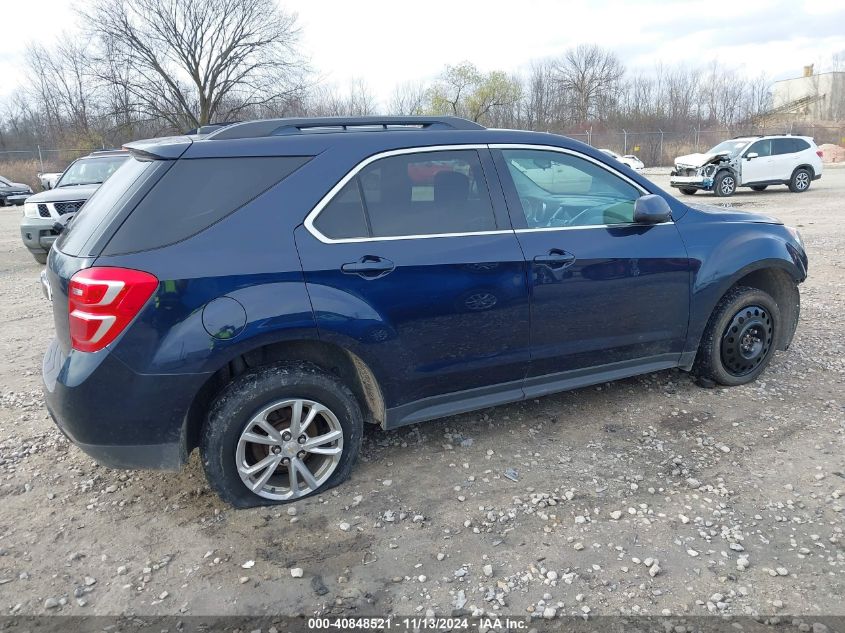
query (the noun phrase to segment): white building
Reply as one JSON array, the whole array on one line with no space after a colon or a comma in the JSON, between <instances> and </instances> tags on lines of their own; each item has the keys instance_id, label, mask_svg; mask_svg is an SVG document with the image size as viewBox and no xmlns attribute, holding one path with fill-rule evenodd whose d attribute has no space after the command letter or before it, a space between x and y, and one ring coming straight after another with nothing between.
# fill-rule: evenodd
<instances>
[{"instance_id":1,"label":"white building","mask_svg":"<svg viewBox=\"0 0 845 633\"><path fill-rule=\"evenodd\" d=\"M769 114L786 114L801 117L809 121L837 121L845 119L845 72L830 72L814 74L812 65L804 67L804 76L796 78L777 81L772 86L772 109Z\"/></svg>"}]
</instances>

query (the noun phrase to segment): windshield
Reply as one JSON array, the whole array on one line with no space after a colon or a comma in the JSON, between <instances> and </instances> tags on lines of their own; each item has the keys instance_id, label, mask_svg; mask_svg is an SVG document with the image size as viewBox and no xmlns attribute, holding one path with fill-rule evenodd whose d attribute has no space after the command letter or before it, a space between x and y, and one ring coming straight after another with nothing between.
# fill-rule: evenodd
<instances>
[{"instance_id":1,"label":"windshield","mask_svg":"<svg viewBox=\"0 0 845 633\"><path fill-rule=\"evenodd\" d=\"M128 154L123 155L104 157L88 157L77 160L65 171L56 186L61 187L94 184L100 184L104 182L129 158Z\"/></svg>"},{"instance_id":2,"label":"windshield","mask_svg":"<svg viewBox=\"0 0 845 633\"><path fill-rule=\"evenodd\" d=\"M716 154L724 152L727 152L732 159L739 155L742 150L750 143L750 140L744 139L738 140L733 140L725 141L708 150L707 154Z\"/></svg>"},{"instance_id":3,"label":"windshield","mask_svg":"<svg viewBox=\"0 0 845 633\"><path fill-rule=\"evenodd\" d=\"M2 177L0 177L0 185L5 186L11 186L11 181L9 181Z\"/></svg>"}]
</instances>

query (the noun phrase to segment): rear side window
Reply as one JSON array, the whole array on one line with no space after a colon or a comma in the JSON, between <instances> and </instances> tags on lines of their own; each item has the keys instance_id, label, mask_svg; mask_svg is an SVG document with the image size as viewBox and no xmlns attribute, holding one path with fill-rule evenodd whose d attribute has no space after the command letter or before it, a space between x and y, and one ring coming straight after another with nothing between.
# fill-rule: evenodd
<instances>
[{"instance_id":1,"label":"rear side window","mask_svg":"<svg viewBox=\"0 0 845 633\"><path fill-rule=\"evenodd\" d=\"M365 237L399 237L489 231L497 228L494 212L478 154L473 150L410 153L383 158L366 166L336 195L314 220L315 228L331 239L345 239Z\"/></svg>"},{"instance_id":2,"label":"rear side window","mask_svg":"<svg viewBox=\"0 0 845 633\"><path fill-rule=\"evenodd\" d=\"M57 249L71 256L87 256L93 254L85 250L86 243L99 233L103 225L117 214L122 205L143 182L148 175L155 171L160 161L142 161L130 158L121 165L92 196L75 216L66 230L62 232L56 243Z\"/></svg>"},{"instance_id":3,"label":"rear side window","mask_svg":"<svg viewBox=\"0 0 845 633\"><path fill-rule=\"evenodd\" d=\"M354 178L346 184L321 212L314 222L314 226L324 235L333 239L363 238L370 235L359 187L358 178Z\"/></svg>"},{"instance_id":4,"label":"rear side window","mask_svg":"<svg viewBox=\"0 0 845 633\"><path fill-rule=\"evenodd\" d=\"M123 223L106 247L103 254L110 255L147 250L172 244L192 236L214 224L252 200L288 176L310 159L306 157L234 157L224 158L182 159L175 162Z\"/></svg>"},{"instance_id":5,"label":"rear side window","mask_svg":"<svg viewBox=\"0 0 845 633\"><path fill-rule=\"evenodd\" d=\"M809 144L802 139L794 138L782 138L774 140L774 154L788 154L800 152L809 148Z\"/></svg>"}]
</instances>

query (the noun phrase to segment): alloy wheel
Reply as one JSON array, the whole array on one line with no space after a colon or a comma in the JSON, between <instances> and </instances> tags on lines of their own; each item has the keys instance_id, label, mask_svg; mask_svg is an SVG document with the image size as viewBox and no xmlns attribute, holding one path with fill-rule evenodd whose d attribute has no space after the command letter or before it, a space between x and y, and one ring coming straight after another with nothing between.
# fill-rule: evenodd
<instances>
[{"instance_id":1,"label":"alloy wheel","mask_svg":"<svg viewBox=\"0 0 845 633\"><path fill-rule=\"evenodd\" d=\"M244 484L256 495L273 500L292 500L314 492L330 478L340 462L343 451L343 432L339 421L330 409L318 402L306 399L285 399L271 404L254 415L246 425L239 438L235 456L238 473Z\"/></svg>"},{"instance_id":2,"label":"alloy wheel","mask_svg":"<svg viewBox=\"0 0 845 633\"><path fill-rule=\"evenodd\" d=\"M742 308L736 313L727 327L722 337L721 346L721 355L722 361L727 371L734 376L740 377L752 373L768 355L771 349L773 339L774 325L770 314L764 308L755 305Z\"/></svg>"},{"instance_id":3,"label":"alloy wheel","mask_svg":"<svg viewBox=\"0 0 845 633\"><path fill-rule=\"evenodd\" d=\"M722 194L726 196L730 195L733 193L735 186L735 179L731 176L726 176L721 179L720 185L720 189Z\"/></svg>"},{"instance_id":4,"label":"alloy wheel","mask_svg":"<svg viewBox=\"0 0 845 633\"><path fill-rule=\"evenodd\" d=\"M802 171L796 174L795 181L795 185L796 189L803 191L809 186L810 179L809 174L804 171Z\"/></svg>"}]
</instances>

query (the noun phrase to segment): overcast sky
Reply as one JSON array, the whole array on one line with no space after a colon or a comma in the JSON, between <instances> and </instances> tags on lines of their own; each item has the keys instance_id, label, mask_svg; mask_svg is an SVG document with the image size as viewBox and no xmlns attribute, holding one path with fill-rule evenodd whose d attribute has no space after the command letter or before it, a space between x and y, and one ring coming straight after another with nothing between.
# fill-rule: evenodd
<instances>
[{"instance_id":1,"label":"overcast sky","mask_svg":"<svg viewBox=\"0 0 845 633\"><path fill-rule=\"evenodd\" d=\"M764 71L773 79L799 76L804 64L815 63L817 71L829 65L832 54L845 50L845 2L839 0L742 0L727 3L707 0L564 1L560 0L279 0L283 7L299 14L303 51L323 78L342 87L355 78L365 80L377 97L386 102L398 82L431 79L447 64L470 60L483 70L518 70L534 59L558 55L571 45L593 42L615 50L628 68L648 68L658 62L700 64L716 59L755 75ZM22 60L26 44L34 39L47 44L62 32L76 29L74 6L86 6L84 0L4 0L0 19L5 28L0 41L0 98L8 96L25 77Z\"/></svg>"}]
</instances>

